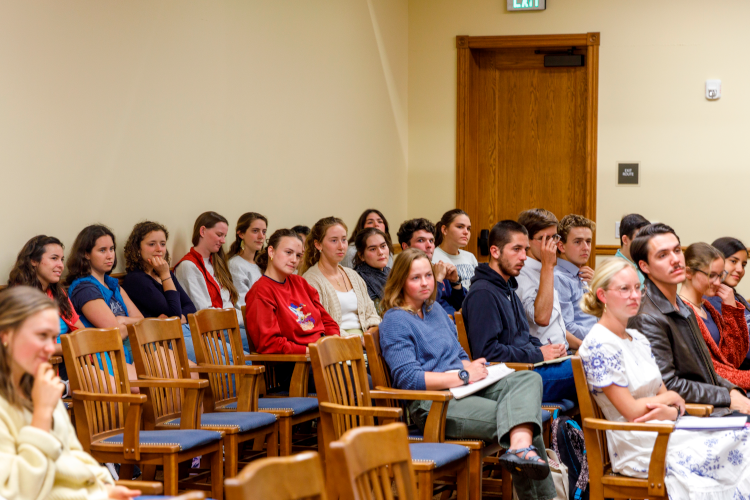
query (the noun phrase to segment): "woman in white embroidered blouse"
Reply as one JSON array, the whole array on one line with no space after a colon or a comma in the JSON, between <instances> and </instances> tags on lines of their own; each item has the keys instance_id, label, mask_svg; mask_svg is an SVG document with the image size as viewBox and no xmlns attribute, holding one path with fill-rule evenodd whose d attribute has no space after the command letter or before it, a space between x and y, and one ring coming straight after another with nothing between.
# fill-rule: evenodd
<instances>
[{"instance_id":1,"label":"woman in white embroidered blouse","mask_svg":"<svg viewBox=\"0 0 750 500\"><path fill-rule=\"evenodd\" d=\"M599 266L590 285L591 290L583 297L581 306L583 311L601 318L586 337L579 351L586 373L589 388L607 420L624 422L675 421L684 411L684 400L675 392L666 390L646 337L636 330L626 328L628 319L637 313L641 298L640 282L632 264L620 258L614 258ZM750 468L744 463L745 457L750 458L749 430L744 429L737 431L676 431L671 434L667 454L667 472L665 480L670 499L723 500L750 498ZM656 437L656 433L620 431L607 431L609 451L614 472L635 477L647 477L650 458Z\"/></svg>"}]
</instances>

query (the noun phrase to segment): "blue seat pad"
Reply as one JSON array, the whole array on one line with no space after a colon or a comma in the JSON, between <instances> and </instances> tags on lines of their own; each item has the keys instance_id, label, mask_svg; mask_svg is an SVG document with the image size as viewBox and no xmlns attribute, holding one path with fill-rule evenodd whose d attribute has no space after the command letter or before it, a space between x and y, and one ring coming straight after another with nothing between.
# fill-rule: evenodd
<instances>
[{"instance_id":1,"label":"blue seat pad","mask_svg":"<svg viewBox=\"0 0 750 500\"><path fill-rule=\"evenodd\" d=\"M551 414L549 411L543 409L541 417L542 423L549 421L552 415Z\"/></svg>"},{"instance_id":2,"label":"blue seat pad","mask_svg":"<svg viewBox=\"0 0 750 500\"><path fill-rule=\"evenodd\" d=\"M237 427L240 432L245 432L263 427L273 423L277 420L276 416L270 413L254 412L235 412L229 413L225 412L223 413L210 413L202 414L201 419L201 427L208 427L214 426L221 427ZM166 425L179 427L182 418L176 418L164 423Z\"/></svg>"},{"instance_id":3,"label":"blue seat pad","mask_svg":"<svg viewBox=\"0 0 750 500\"><path fill-rule=\"evenodd\" d=\"M315 398L299 397L291 397L287 398L258 398L258 408L263 410L280 409L291 409L295 415L318 410L318 400ZM225 408L230 409L237 409L237 403L235 402L227 405Z\"/></svg>"},{"instance_id":4,"label":"blue seat pad","mask_svg":"<svg viewBox=\"0 0 750 500\"><path fill-rule=\"evenodd\" d=\"M205 430L162 430L160 431L140 431L140 446L157 445L179 445L181 451L187 450L216 442L222 438L220 432ZM102 443L113 444L123 444L124 434L121 433L110 437L103 440Z\"/></svg>"},{"instance_id":5,"label":"blue seat pad","mask_svg":"<svg viewBox=\"0 0 750 500\"><path fill-rule=\"evenodd\" d=\"M441 467L457 460L465 458L471 453L467 447L459 445L442 443L409 443L412 460L417 461L434 463L435 467Z\"/></svg>"}]
</instances>

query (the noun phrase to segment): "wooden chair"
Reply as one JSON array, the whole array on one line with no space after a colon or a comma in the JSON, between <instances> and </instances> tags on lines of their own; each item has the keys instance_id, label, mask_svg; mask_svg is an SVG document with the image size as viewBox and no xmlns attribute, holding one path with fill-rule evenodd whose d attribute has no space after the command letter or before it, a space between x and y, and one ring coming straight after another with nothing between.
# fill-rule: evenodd
<instances>
[{"instance_id":1,"label":"wooden chair","mask_svg":"<svg viewBox=\"0 0 750 500\"><path fill-rule=\"evenodd\" d=\"M379 398L378 390L370 393L360 337L345 338L333 336L324 338L309 346L317 394L320 407L324 449L350 429L357 427L375 425L375 418L389 422L397 421L403 412L397 408L372 407L372 398ZM435 480L445 476L456 476L457 500L468 500L469 487L468 483L469 451L465 446L443 443L414 443L410 445L413 461L413 467L417 474L419 498L428 500L433 497ZM336 482L340 471L326 466L328 482Z\"/></svg>"},{"instance_id":2,"label":"wooden chair","mask_svg":"<svg viewBox=\"0 0 750 500\"><path fill-rule=\"evenodd\" d=\"M609 498L663 500L668 499L665 482L666 454L669 436L674 430L674 424L652 424L608 421L604 417L601 410L590 394L581 358L577 356L572 359L575 382L583 428L589 472L590 500L603 500ZM637 478L621 475L612 471L606 435L607 430L618 431L641 431L658 433L649 464L648 478ZM708 416L714 410L711 405L691 405L686 405L687 413L697 416Z\"/></svg>"},{"instance_id":3,"label":"wooden chair","mask_svg":"<svg viewBox=\"0 0 750 500\"><path fill-rule=\"evenodd\" d=\"M208 388L209 380L191 380L180 318L174 317L167 319L145 319L128 326L134 361L139 378L143 380L160 379L180 380L201 390L186 392L180 388L167 388L159 387L149 388L153 411L145 413L146 428L167 430L184 427L185 423L195 419L202 429L221 431L225 434L224 462L225 478L237 476L239 457L245 442L257 440L264 442L268 437L267 456L275 456L278 452L278 425L275 415L255 411L228 413L218 413L212 412L186 417L184 410L191 412L199 410L204 389ZM254 388L262 374L262 367L232 367L246 373L243 377L250 380L240 384L241 390L257 399L257 392ZM192 372L207 373L207 368L221 368L221 365L205 365L193 367ZM257 408L257 401L252 401L249 408ZM186 400L186 397L198 397L196 401ZM171 350L173 357L167 355Z\"/></svg>"},{"instance_id":4,"label":"wooden chair","mask_svg":"<svg viewBox=\"0 0 750 500\"><path fill-rule=\"evenodd\" d=\"M337 487L342 493L342 499L353 500L392 499L394 485L398 500L417 500L417 494L413 464L408 443L408 434L406 426L400 422L377 427L362 427L349 430L338 440L332 443L330 449L331 467L344 474Z\"/></svg>"},{"instance_id":5,"label":"wooden chair","mask_svg":"<svg viewBox=\"0 0 750 500\"><path fill-rule=\"evenodd\" d=\"M137 500L167 500L163 493L163 484L155 481L129 480L118 480L114 483L119 486L124 486L131 489L141 491L141 494ZM174 497L169 497L173 500L205 500L205 493L200 491L186 491L181 495Z\"/></svg>"},{"instance_id":6,"label":"wooden chair","mask_svg":"<svg viewBox=\"0 0 750 500\"><path fill-rule=\"evenodd\" d=\"M292 453L292 436L293 426L318 419L319 415L317 398L307 397L269 398L259 398L260 383L253 383L252 394L242 387L236 392L236 377L225 373L228 367L234 366L231 370L263 374L264 366L246 366L235 309L204 309L188 316L197 360L200 368L205 372L202 376L208 376L210 383L210 398L206 398L205 407L207 412L254 411L250 405L257 401L257 411L272 413L278 418L279 432L279 454L284 457ZM229 344L223 331L228 331Z\"/></svg>"},{"instance_id":7,"label":"wooden chair","mask_svg":"<svg viewBox=\"0 0 750 500\"><path fill-rule=\"evenodd\" d=\"M143 406L148 402L145 394L130 394L130 384L143 388L167 387L184 389L186 393L194 389L180 380L141 380L132 382L128 380L120 329L82 329L63 336L61 340L73 397L77 433L84 450L101 463L121 463L124 467L139 464L146 466L162 465L164 470L164 493L173 497L178 491L178 465L198 456L203 456L210 460L212 498L221 499L223 494L223 478L222 455L223 436L221 432L195 429L196 422L191 422L192 429L187 424L197 410L185 410L185 428L177 431L141 431ZM185 394L184 402L198 401L198 397ZM107 364L113 367L113 377L106 376Z\"/></svg>"},{"instance_id":8,"label":"wooden chair","mask_svg":"<svg viewBox=\"0 0 750 500\"><path fill-rule=\"evenodd\" d=\"M504 500L512 499L512 481L510 473L503 468L501 472L501 479L482 479L483 467L483 460L504 450L497 442L484 442L480 440L445 440L445 423L448 402L452 399L451 391L407 391L393 388L389 371L382 355L379 337L379 329L375 328L372 332L365 332L364 336L369 366L374 388L378 393L378 399L389 397L391 406L399 406L413 400L431 400L432 404L426 422L424 431L420 433L415 427L410 433L410 440L431 443L441 443L460 444L470 449L469 472L470 499L477 500L482 498L483 486L489 486L494 490L501 492Z\"/></svg>"},{"instance_id":9,"label":"wooden chair","mask_svg":"<svg viewBox=\"0 0 750 500\"><path fill-rule=\"evenodd\" d=\"M285 457L260 459L248 465L239 473L237 477L225 480L226 500L245 500L254 498L268 500L327 500L321 464L318 454L314 452L305 452L293 456Z\"/></svg>"},{"instance_id":10,"label":"wooden chair","mask_svg":"<svg viewBox=\"0 0 750 500\"><path fill-rule=\"evenodd\" d=\"M265 380L265 387L261 388L261 392L267 397L301 397L314 396L314 394L308 394L310 366L310 359L308 355L304 354L262 354L258 353L256 348L246 329L246 337L250 353L244 357L246 361L251 361L254 365L259 364L266 367ZM288 389L279 386L276 380L275 373L275 365L282 363L295 363L290 385ZM241 311L242 317L246 319L246 306L242 306Z\"/></svg>"}]
</instances>

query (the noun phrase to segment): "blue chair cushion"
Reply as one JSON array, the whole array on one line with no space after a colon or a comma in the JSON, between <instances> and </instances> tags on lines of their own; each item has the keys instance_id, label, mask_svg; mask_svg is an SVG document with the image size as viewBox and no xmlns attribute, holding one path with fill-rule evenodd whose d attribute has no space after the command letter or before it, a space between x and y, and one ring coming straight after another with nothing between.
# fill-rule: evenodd
<instances>
[{"instance_id":1,"label":"blue chair cushion","mask_svg":"<svg viewBox=\"0 0 750 500\"><path fill-rule=\"evenodd\" d=\"M550 412L546 410L545 411L543 408L541 417L542 423L544 423L550 420L552 416Z\"/></svg>"},{"instance_id":2,"label":"blue chair cushion","mask_svg":"<svg viewBox=\"0 0 750 500\"><path fill-rule=\"evenodd\" d=\"M287 398L258 398L258 407L263 410L282 409L291 409L295 415L318 410L318 400L315 398L299 397L291 397ZM225 408L230 409L237 409L237 402L228 404Z\"/></svg>"},{"instance_id":3,"label":"blue chair cushion","mask_svg":"<svg viewBox=\"0 0 750 500\"><path fill-rule=\"evenodd\" d=\"M409 445L412 458L413 461L428 462L432 462L435 467L441 467L455 461L466 457L470 454L470 450L464 446L452 444L438 443L410 443Z\"/></svg>"},{"instance_id":4,"label":"blue chair cushion","mask_svg":"<svg viewBox=\"0 0 750 500\"><path fill-rule=\"evenodd\" d=\"M563 412L569 411L575 407L575 403L566 399L561 400L563 401L555 402L543 402L542 404L547 407L553 407Z\"/></svg>"},{"instance_id":5,"label":"blue chair cushion","mask_svg":"<svg viewBox=\"0 0 750 500\"><path fill-rule=\"evenodd\" d=\"M222 438L220 432L205 430L164 430L162 431L140 431L140 446L159 445L179 445L181 451L187 450L216 442ZM115 444L123 444L124 434L121 433L110 437L103 440L102 443Z\"/></svg>"},{"instance_id":6,"label":"blue chair cushion","mask_svg":"<svg viewBox=\"0 0 750 500\"><path fill-rule=\"evenodd\" d=\"M274 414L258 412L240 412L228 413L210 413L202 414L201 419L201 427L234 427L238 428L239 432L245 432L263 427L273 423L278 419ZM181 419L177 418L166 422L163 425L179 427Z\"/></svg>"}]
</instances>

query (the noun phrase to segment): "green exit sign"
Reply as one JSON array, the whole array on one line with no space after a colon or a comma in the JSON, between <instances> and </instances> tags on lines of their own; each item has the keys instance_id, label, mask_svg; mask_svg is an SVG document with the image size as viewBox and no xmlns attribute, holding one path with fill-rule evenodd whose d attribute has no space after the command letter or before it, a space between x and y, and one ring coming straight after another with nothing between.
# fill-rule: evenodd
<instances>
[{"instance_id":1,"label":"green exit sign","mask_svg":"<svg viewBox=\"0 0 750 500\"><path fill-rule=\"evenodd\" d=\"M546 10L546 0L507 0L507 11L517 11L540 10Z\"/></svg>"}]
</instances>

